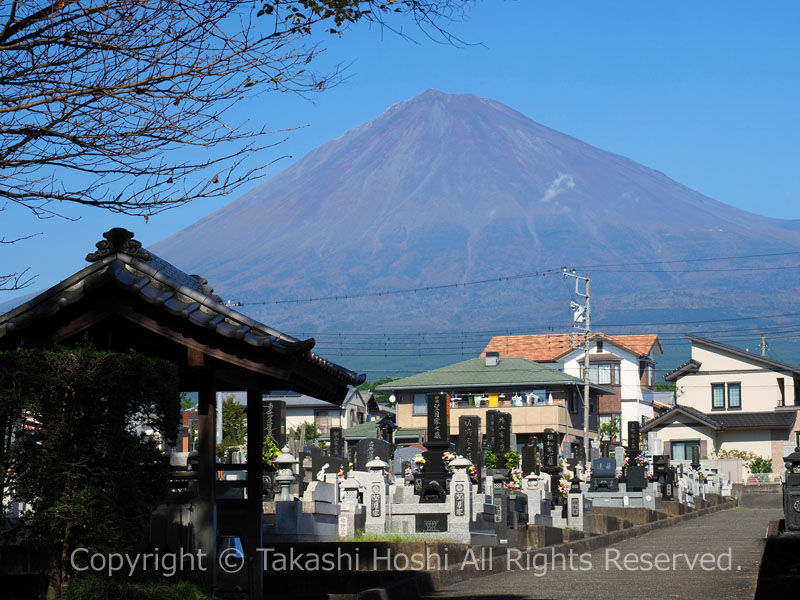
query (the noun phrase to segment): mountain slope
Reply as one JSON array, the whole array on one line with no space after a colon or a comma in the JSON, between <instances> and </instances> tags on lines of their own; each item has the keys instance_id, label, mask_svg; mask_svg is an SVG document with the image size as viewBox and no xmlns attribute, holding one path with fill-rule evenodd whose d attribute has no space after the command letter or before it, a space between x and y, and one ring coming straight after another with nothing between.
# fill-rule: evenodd
<instances>
[{"instance_id":1,"label":"mountain slope","mask_svg":"<svg viewBox=\"0 0 800 600\"><path fill-rule=\"evenodd\" d=\"M748 269L791 263L792 258L754 259L745 263L677 263L649 267L662 270L704 269L694 273L642 273L643 266L616 272L586 266L800 251L800 233L794 223L750 214L694 192L656 171L543 126L497 102L470 95L452 95L430 90L393 106L376 119L325 144L250 193L152 248L173 263L206 276L224 297L248 301L311 297L489 279L576 264L593 273L593 311L597 317L626 310L726 307L734 301L739 312L758 311L775 295L799 287L796 273L754 270L709 272L714 268L744 267ZM369 331L470 328L543 324L568 320L569 295L558 276L434 292L328 303L252 306L247 310L275 325L312 330L361 327Z\"/></svg>"}]
</instances>

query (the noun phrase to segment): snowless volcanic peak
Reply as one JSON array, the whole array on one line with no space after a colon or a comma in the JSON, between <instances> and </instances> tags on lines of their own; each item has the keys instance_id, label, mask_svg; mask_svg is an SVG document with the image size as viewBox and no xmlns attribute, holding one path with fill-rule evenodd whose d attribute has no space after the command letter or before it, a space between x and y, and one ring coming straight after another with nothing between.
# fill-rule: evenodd
<instances>
[{"instance_id":1,"label":"snowless volcanic peak","mask_svg":"<svg viewBox=\"0 0 800 600\"><path fill-rule=\"evenodd\" d=\"M417 96L394 105L378 117L319 147L273 178L218 211L157 244L153 249L176 265L205 276L223 297L249 301L279 300L431 286L526 274L571 264L592 272L591 266L748 255L800 250L800 235L789 222L753 215L699 194L659 172L539 124L505 105L469 94L454 95L428 89ZM253 305L255 315L277 325L312 328L359 327L376 330L429 327L438 331L469 326L515 326L558 317L568 321L569 292L557 277L541 277L429 292L326 303ZM781 259L764 258L752 263L675 263L623 268L593 267L593 314L601 317L604 311L729 307L734 296L739 310L752 310L798 286L794 270L776 279L773 271L730 271L729 267L777 265Z\"/></svg>"}]
</instances>

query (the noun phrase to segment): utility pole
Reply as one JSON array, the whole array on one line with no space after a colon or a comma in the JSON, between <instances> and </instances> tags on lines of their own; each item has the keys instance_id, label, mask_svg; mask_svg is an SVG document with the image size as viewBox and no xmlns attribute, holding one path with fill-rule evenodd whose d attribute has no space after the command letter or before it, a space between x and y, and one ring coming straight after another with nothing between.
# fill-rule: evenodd
<instances>
[{"instance_id":1,"label":"utility pole","mask_svg":"<svg viewBox=\"0 0 800 600\"><path fill-rule=\"evenodd\" d=\"M589 380L590 368L590 337L591 323L590 300L590 273L584 277L579 275L574 268L570 272L565 265L562 270L563 277L571 277L575 279L575 294L585 299L585 306L574 301L570 301L570 307L573 312L573 328L584 331L584 377L583 446L585 460L589 455L589 436L590 398L590 384ZM580 291L580 281L585 282L584 293Z\"/></svg>"},{"instance_id":2,"label":"utility pole","mask_svg":"<svg viewBox=\"0 0 800 600\"><path fill-rule=\"evenodd\" d=\"M767 345L765 337L765 333L761 332L761 341L760 345L761 349L761 356L765 358L766 354Z\"/></svg>"}]
</instances>

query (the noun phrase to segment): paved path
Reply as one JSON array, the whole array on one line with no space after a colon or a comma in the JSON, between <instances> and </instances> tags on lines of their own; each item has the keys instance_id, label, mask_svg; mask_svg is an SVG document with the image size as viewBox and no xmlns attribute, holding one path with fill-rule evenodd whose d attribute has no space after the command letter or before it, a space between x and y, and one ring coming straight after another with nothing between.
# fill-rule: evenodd
<instances>
[{"instance_id":1,"label":"paved path","mask_svg":"<svg viewBox=\"0 0 800 600\"><path fill-rule=\"evenodd\" d=\"M660 529L593 552L557 560L554 570L549 564L546 573L540 563L533 562L529 571L524 563L507 562L510 568L508 572L464 581L431 595L428 600L460 599L467 600L517 600L530 599L567 600L619 599L630 600L684 599L714 600L719 599L752 599L767 526L770 519L782 518L782 511L773 508L768 499L753 502L746 508L729 509ZM666 570L652 568L656 555L664 556L657 565ZM687 562L695 559L694 569Z\"/></svg>"}]
</instances>

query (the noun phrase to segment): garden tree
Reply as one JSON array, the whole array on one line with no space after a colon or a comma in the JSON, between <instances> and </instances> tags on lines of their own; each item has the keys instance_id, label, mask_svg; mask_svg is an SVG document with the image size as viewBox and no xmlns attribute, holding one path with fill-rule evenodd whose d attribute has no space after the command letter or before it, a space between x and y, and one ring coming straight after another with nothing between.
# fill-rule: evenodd
<instances>
[{"instance_id":1,"label":"garden tree","mask_svg":"<svg viewBox=\"0 0 800 600\"><path fill-rule=\"evenodd\" d=\"M243 97L269 90L302 93L323 90L340 81L340 71L317 72L312 64L322 51L318 34L339 34L356 23L369 22L400 32L403 22L412 21L426 34L449 43L458 42L439 24L457 17L472 0L271 0L259 2L227 0L5 0L0 7L0 206L26 211L38 218L69 215L64 206L77 204L145 218L196 198L226 195L256 175L261 167L244 167L245 158L275 143L261 123L253 127L228 120L228 111ZM30 282L24 270L0 275L0 289L16 289ZM0 235L0 243L12 243L25 237L10 239Z\"/></svg>"},{"instance_id":2,"label":"garden tree","mask_svg":"<svg viewBox=\"0 0 800 600\"><path fill-rule=\"evenodd\" d=\"M105 553L130 551L146 534L149 516L167 491L167 461L154 440L141 434L143 423L155 430L165 442L174 442L177 432L180 400L177 371L172 363L139 355L103 352L88 348L49 350L22 350L0 353L4 376L0 382L0 397L11 402L25 402L27 421L11 445L10 467L14 474L12 496L31 505L32 510L17 523L25 537L37 540L49 556L48 598L56 598L71 576L70 554L75 548L86 547Z\"/></svg>"},{"instance_id":3,"label":"garden tree","mask_svg":"<svg viewBox=\"0 0 800 600\"><path fill-rule=\"evenodd\" d=\"M620 432L621 421L621 417L612 417L610 420L600 424L598 431L599 437L602 440L613 442L617 440L617 437Z\"/></svg>"},{"instance_id":4,"label":"garden tree","mask_svg":"<svg viewBox=\"0 0 800 600\"><path fill-rule=\"evenodd\" d=\"M246 407L237 403L233 395L230 395L223 399L222 406L222 441L217 447L217 456L221 458L225 455L226 450L231 447L244 446L246 442L247 428Z\"/></svg>"}]
</instances>

